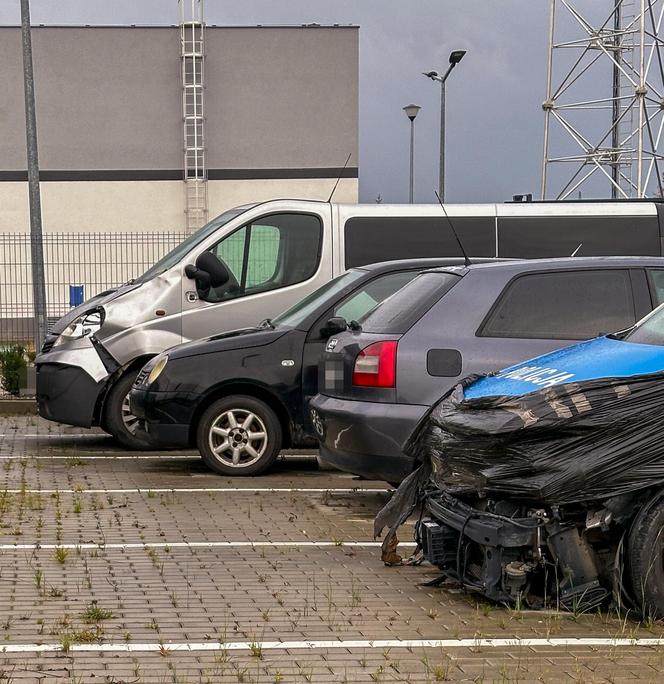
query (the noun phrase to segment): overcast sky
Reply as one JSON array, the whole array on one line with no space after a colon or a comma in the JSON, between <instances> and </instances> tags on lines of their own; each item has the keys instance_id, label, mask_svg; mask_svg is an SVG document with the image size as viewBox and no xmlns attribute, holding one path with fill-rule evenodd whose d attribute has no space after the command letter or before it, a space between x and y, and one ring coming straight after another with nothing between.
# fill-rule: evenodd
<instances>
[{"instance_id":1,"label":"overcast sky","mask_svg":"<svg viewBox=\"0 0 664 684\"><path fill-rule=\"evenodd\" d=\"M384 201L407 202L409 123L401 108L412 101L423 107L416 120L415 201L433 202L438 175L439 86L420 74L424 71L445 69L451 49L466 49L468 53L447 84L447 202L504 201L517 192L539 192L543 121L541 106L545 90L548 1L534 0L205 0L206 22L224 25L331 23L360 25L360 201L373 201L379 193ZM175 24L178 20L177 0L30 0L33 24ZM19 24L19 0L0 0L0 24Z\"/></svg>"}]
</instances>

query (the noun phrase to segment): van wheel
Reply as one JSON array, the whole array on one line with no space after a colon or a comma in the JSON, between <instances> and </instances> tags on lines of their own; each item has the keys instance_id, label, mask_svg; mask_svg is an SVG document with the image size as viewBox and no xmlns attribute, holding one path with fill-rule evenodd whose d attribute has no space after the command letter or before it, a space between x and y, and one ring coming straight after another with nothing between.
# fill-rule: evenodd
<instances>
[{"instance_id":1,"label":"van wheel","mask_svg":"<svg viewBox=\"0 0 664 684\"><path fill-rule=\"evenodd\" d=\"M633 524L628 546L629 554L629 570L637 608L645 619L659 619L664 617L664 498L653 505L639 513Z\"/></svg>"},{"instance_id":2,"label":"van wheel","mask_svg":"<svg viewBox=\"0 0 664 684\"><path fill-rule=\"evenodd\" d=\"M129 405L129 393L139 371L139 368L120 377L110 389L105 403L103 422L107 431L125 448L133 450L147 450L150 446L146 435L138 429L138 420L131 412Z\"/></svg>"},{"instance_id":3,"label":"van wheel","mask_svg":"<svg viewBox=\"0 0 664 684\"><path fill-rule=\"evenodd\" d=\"M221 399L213 403L204 413L197 428L197 446L206 465L214 471L222 475L243 476L256 475L265 471L274 463L281 449L282 443L282 431L280 423L273 410L265 403L252 397L239 395Z\"/></svg>"}]
</instances>

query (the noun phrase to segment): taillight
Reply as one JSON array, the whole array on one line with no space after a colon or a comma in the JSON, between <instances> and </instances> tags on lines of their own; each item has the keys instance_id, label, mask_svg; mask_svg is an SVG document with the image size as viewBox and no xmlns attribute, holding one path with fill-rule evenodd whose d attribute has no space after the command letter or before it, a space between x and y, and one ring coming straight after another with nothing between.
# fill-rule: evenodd
<instances>
[{"instance_id":1,"label":"taillight","mask_svg":"<svg viewBox=\"0 0 664 684\"><path fill-rule=\"evenodd\" d=\"M354 365L352 381L354 386L377 387L389 388L396 386L396 364L397 340L388 340L374 343L365 348L358 354Z\"/></svg>"}]
</instances>

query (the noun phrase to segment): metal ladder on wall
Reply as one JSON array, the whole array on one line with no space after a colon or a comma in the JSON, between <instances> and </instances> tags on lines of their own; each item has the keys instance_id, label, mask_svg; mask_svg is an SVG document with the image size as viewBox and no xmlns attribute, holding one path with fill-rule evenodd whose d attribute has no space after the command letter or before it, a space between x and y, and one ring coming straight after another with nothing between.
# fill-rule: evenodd
<instances>
[{"instance_id":1,"label":"metal ladder on wall","mask_svg":"<svg viewBox=\"0 0 664 684\"><path fill-rule=\"evenodd\" d=\"M207 175L205 141L205 124L204 101L205 79L205 54L203 8L203 0L178 0L180 12L181 69L182 85L182 102L184 146L185 220L185 227L188 232L193 232L206 223L208 218Z\"/></svg>"}]
</instances>

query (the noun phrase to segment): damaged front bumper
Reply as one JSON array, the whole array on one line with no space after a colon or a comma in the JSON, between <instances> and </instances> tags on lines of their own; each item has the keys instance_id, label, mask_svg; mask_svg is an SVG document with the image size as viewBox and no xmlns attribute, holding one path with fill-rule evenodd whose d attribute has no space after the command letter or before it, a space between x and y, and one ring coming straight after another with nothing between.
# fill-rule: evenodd
<instances>
[{"instance_id":1,"label":"damaged front bumper","mask_svg":"<svg viewBox=\"0 0 664 684\"><path fill-rule=\"evenodd\" d=\"M86 338L60 348L56 347L36 357L36 384L38 411L40 416L52 421L87 428L98 423L97 409L109 378L120 367L98 341Z\"/></svg>"}]
</instances>

